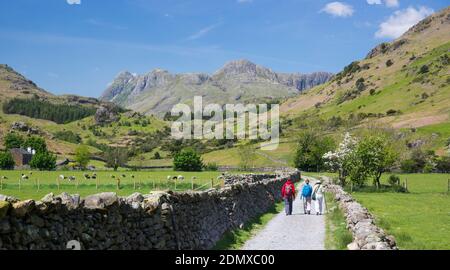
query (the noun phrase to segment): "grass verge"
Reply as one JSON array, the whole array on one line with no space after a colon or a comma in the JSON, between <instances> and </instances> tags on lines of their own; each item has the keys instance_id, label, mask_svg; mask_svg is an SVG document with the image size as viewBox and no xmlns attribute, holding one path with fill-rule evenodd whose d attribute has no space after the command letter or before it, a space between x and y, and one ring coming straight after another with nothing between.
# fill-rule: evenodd
<instances>
[{"instance_id":1,"label":"grass verge","mask_svg":"<svg viewBox=\"0 0 450 270\"><path fill-rule=\"evenodd\" d=\"M348 231L346 227L346 223L344 215L342 211L338 206L337 202L333 199L333 195L330 193L326 193L325 198L327 203L328 211L326 215L326 227L325 248L328 250L347 250L347 245L351 243L353 239L352 234Z\"/></svg>"},{"instance_id":2,"label":"grass verge","mask_svg":"<svg viewBox=\"0 0 450 270\"><path fill-rule=\"evenodd\" d=\"M284 206L283 202L279 202L274 205L269 211L253 219L246 223L242 229L238 229L228 232L218 241L213 249L216 250L238 250L242 248L246 241L252 237L259 231L266 226L268 222L283 210Z\"/></svg>"}]
</instances>

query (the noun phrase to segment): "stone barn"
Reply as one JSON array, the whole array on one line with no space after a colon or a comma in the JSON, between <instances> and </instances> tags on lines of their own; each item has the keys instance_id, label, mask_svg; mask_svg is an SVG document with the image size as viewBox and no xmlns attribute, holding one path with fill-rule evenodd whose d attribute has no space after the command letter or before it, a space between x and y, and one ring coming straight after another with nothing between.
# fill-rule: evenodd
<instances>
[{"instance_id":1,"label":"stone barn","mask_svg":"<svg viewBox=\"0 0 450 270\"><path fill-rule=\"evenodd\" d=\"M28 166L33 156L32 153L31 153L24 149L16 148L14 148L10 150L10 151L14 161L15 161L15 166L18 167Z\"/></svg>"}]
</instances>

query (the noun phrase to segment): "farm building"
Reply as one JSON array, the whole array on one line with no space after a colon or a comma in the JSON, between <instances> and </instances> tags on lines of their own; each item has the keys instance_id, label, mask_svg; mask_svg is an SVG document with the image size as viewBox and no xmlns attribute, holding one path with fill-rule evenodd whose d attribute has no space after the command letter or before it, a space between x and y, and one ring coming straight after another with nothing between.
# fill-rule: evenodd
<instances>
[{"instance_id":1,"label":"farm building","mask_svg":"<svg viewBox=\"0 0 450 270\"><path fill-rule=\"evenodd\" d=\"M10 150L10 152L14 160L15 164L16 167L20 167L27 166L30 162L33 156L33 154L24 149L18 148L14 148Z\"/></svg>"}]
</instances>

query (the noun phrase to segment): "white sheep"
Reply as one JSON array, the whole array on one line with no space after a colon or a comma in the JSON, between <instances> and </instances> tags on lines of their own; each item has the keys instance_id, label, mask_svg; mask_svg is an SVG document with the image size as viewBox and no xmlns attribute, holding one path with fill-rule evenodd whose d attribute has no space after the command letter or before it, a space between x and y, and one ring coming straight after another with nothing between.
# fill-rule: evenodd
<instances>
[{"instance_id":1,"label":"white sheep","mask_svg":"<svg viewBox=\"0 0 450 270\"><path fill-rule=\"evenodd\" d=\"M183 181L184 180L184 176L180 175L176 178L180 181Z\"/></svg>"},{"instance_id":2,"label":"white sheep","mask_svg":"<svg viewBox=\"0 0 450 270\"><path fill-rule=\"evenodd\" d=\"M167 180L171 180L172 178L169 174L167 177Z\"/></svg>"},{"instance_id":3,"label":"white sheep","mask_svg":"<svg viewBox=\"0 0 450 270\"><path fill-rule=\"evenodd\" d=\"M29 178L27 175L23 174L21 176L22 181L23 180L28 180Z\"/></svg>"},{"instance_id":4,"label":"white sheep","mask_svg":"<svg viewBox=\"0 0 450 270\"><path fill-rule=\"evenodd\" d=\"M67 178L63 175L59 175L59 179L62 180L66 179Z\"/></svg>"},{"instance_id":5,"label":"white sheep","mask_svg":"<svg viewBox=\"0 0 450 270\"><path fill-rule=\"evenodd\" d=\"M71 182L76 180L75 176L70 176L70 177L67 179Z\"/></svg>"}]
</instances>

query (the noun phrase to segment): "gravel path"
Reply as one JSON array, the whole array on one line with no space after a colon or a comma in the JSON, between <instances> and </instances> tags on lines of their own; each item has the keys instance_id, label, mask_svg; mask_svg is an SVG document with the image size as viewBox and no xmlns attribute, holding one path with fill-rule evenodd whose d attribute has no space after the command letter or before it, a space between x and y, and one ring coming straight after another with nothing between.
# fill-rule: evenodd
<instances>
[{"instance_id":1,"label":"gravel path","mask_svg":"<svg viewBox=\"0 0 450 270\"><path fill-rule=\"evenodd\" d=\"M324 216L316 216L315 214L314 203L312 203L312 208L311 215L305 215L303 209L303 204L299 194L294 202L293 211L293 215L289 216L285 215L284 210L273 218L267 225L252 238L245 243L243 247L244 250L324 250L325 228L325 223ZM314 180L310 178L313 184Z\"/></svg>"}]
</instances>

